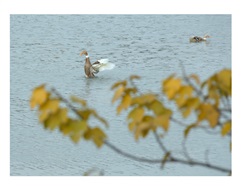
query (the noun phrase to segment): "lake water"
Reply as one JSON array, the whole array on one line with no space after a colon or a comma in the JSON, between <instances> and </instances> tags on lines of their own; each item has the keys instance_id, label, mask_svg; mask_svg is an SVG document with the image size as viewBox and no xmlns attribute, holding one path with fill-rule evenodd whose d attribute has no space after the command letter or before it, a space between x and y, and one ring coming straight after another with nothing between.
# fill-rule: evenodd
<instances>
[{"instance_id":1,"label":"lake water","mask_svg":"<svg viewBox=\"0 0 241 193\"><path fill-rule=\"evenodd\" d=\"M91 168L96 168L103 171L106 176L141 175L150 176L189 175L226 175L225 173L196 166L189 166L178 164L167 164L162 171L160 165L143 163L130 160L117 154L105 146L98 150L93 143L82 141L76 145L68 138L63 136L58 131L50 132L44 129L38 122L37 112L29 108L29 99L33 88L43 83L55 88L66 98L72 95L87 99L90 106L95 108L97 112L108 120L110 127L106 132L111 142L120 148L132 154L148 158L162 158L163 154L151 134L143 140L135 141L133 135L128 131L125 119L126 113L116 116L115 105L110 104L113 93L110 88L113 83L126 78L133 74L141 75L142 79L136 83L142 92L149 91L160 92L161 80L174 73L182 75L180 64L184 66L187 74L198 73L203 81L215 72L224 68L231 68L231 15L11 15L10 21L11 51L11 87L10 91L11 99L11 135L11 164L10 169L11 175L68 175L75 176L82 175ZM231 156L229 150L229 138L223 138L219 135L211 135L201 130L191 132L186 144L188 151L192 157L201 161L208 159L211 163L231 169ZM108 58L111 62L116 64L116 68L111 71L100 72L96 79L85 79L83 67L85 58L78 55L84 49L88 51L92 62L101 58ZM183 157L182 150L183 127L172 123L170 131L164 140L165 145L179 156ZM189 43L189 37L193 35L202 36L206 34L213 36L207 43ZM176 118L181 119L180 115Z\"/></svg>"}]
</instances>

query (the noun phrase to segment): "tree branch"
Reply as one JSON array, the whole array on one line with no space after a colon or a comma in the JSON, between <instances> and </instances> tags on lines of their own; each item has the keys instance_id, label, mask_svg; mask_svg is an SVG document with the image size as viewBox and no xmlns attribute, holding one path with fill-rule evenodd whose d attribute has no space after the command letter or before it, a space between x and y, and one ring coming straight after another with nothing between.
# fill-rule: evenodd
<instances>
[{"instance_id":1,"label":"tree branch","mask_svg":"<svg viewBox=\"0 0 241 193\"><path fill-rule=\"evenodd\" d=\"M227 173L229 173L232 171L229 169L225 168L209 164L210 163L199 162L191 160L186 160L180 159L173 157L172 158L171 154L168 160L166 160L166 162L173 163L179 163L187 165L193 165L205 167L216 170ZM123 156L131 159L136 161L149 163L152 164L161 164L163 160L161 159L148 159L141 157L135 156L131 154L125 152L115 146L109 142L108 141L104 141L104 144L111 149L117 153Z\"/></svg>"},{"instance_id":2,"label":"tree branch","mask_svg":"<svg viewBox=\"0 0 241 193\"><path fill-rule=\"evenodd\" d=\"M160 147L164 152L165 153L167 153L168 152L166 148L160 139L160 138L155 130L154 132L153 132L156 140Z\"/></svg>"},{"instance_id":3,"label":"tree branch","mask_svg":"<svg viewBox=\"0 0 241 193\"><path fill-rule=\"evenodd\" d=\"M205 167L223 172L231 173L231 170L217 166L209 164L210 163L199 162L191 160L185 160L176 158L170 155L168 159L164 161L167 163L179 163L187 165L193 165ZM164 159L149 159L141 157L136 156L121 150L109 142L105 140L103 143L108 147L117 153L123 156L131 159L136 161L149 163L152 164L162 164L163 160ZM53 91L57 96L61 100L78 116L79 116L78 112L75 108L68 100L63 97L54 89L52 89L52 93ZM156 140L161 148L165 153L169 152L163 144L156 132L154 132L154 137L155 135ZM172 118L172 119L181 124L183 124L182 122L176 121L176 120Z\"/></svg>"},{"instance_id":4,"label":"tree branch","mask_svg":"<svg viewBox=\"0 0 241 193\"><path fill-rule=\"evenodd\" d=\"M136 161L150 163L154 164L155 163L161 164L162 160L163 159L149 159L141 157L138 157L123 151L118 148L109 142L108 141L104 141L104 144L108 147L113 150L117 153L123 156L131 159Z\"/></svg>"}]
</instances>

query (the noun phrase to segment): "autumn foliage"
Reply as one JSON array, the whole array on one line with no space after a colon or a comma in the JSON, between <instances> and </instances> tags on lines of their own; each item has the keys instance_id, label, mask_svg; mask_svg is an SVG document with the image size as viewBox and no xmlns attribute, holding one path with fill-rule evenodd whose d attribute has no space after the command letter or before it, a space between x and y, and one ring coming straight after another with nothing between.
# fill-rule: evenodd
<instances>
[{"instance_id":1,"label":"autumn foliage","mask_svg":"<svg viewBox=\"0 0 241 193\"><path fill-rule=\"evenodd\" d=\"M138 81L141 77L134 75L125 80L114 83L111 88L114 92L112 103L118 103L116 110L117 116L123 111L130 110L126 118L128 125L129 131L133 133L135 139L144 138L150 133L155 132L159 129L163 132L168 132L172 122L180 123L183 128L183 135L185 139L192 129L198 128L219 130L221 136L229 136L231 146L231 98L232 94L231 90L231 70L224 69L202 82L197 75L193 74L187 77L184 73L182 77L174 75L170 76L162 82L160 91L165 95L167 100L173 101L179 111L174 111L165 105L158 93L141 93L135 85L135 81ZM68 101L64 98L54 89L47 90L46 85L41 85L34 89L31 96L30 105L32 109L37 107L38 111L39 121L46 129L53 130L57 128L65 135L70 137L72 141L76 143L80 140L92 140L97 147L101 147L106 142L107 138L103 128L109 127L107 121L103 118L93 109L89 108L86 100L73 96ZM175 120L175 113L181 113L184 119L193 114L195 118L192 123L186 124L179 120ZM170 152L163 148L165 155L162 161L175 161ZM94 127L90 127L90 117L95 117L101 124ZM71 116L70 111L74 112L75 116Z\"/></svg>"}]
</instances>

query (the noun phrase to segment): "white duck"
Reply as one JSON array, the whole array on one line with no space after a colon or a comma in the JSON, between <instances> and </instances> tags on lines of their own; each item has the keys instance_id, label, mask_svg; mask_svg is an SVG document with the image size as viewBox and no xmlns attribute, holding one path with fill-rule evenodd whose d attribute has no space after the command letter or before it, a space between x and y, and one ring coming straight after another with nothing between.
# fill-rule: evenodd
<instances>
[{"instance_id":1,"label":"white duck","mask_svg":"<svg viewBox=\"0 0 241 193\"><path fill-rule=\"evenodd\" d=\"M85 64L84 68L86 77L89 78L95 77L94 73L95 74L96 74L100 71L109 70L113 69L115 66L115 64L111 63L110 64L108 59L102 59L98 60L92 64L91 64L89 56L86 50L85 50L80 53L80 56L85 55L86 57Z\"/></svg>"}]
</instances>

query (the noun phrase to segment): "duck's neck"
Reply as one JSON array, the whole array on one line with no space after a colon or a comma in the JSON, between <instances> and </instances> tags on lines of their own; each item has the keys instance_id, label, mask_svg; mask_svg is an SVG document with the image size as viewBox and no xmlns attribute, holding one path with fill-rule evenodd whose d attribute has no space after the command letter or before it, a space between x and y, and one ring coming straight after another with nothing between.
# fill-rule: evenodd
<instances>
[{"instance_id":1,"label":"duck's neck","mask_svg":"<svg viewBox=\"0 0 241 193\"><path fill-rule=\"evenodd\" d=\"M90 63L90 59L88 55L86 55L86 62L89 63Z\"/></svg>"}]
</instances>

